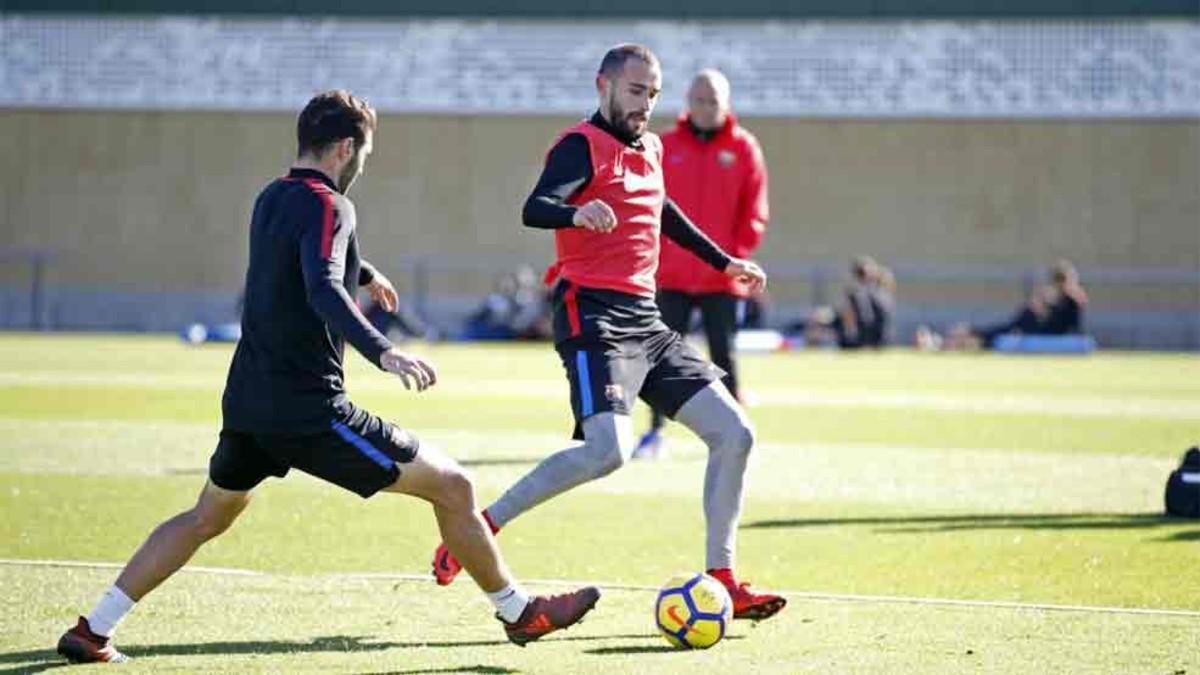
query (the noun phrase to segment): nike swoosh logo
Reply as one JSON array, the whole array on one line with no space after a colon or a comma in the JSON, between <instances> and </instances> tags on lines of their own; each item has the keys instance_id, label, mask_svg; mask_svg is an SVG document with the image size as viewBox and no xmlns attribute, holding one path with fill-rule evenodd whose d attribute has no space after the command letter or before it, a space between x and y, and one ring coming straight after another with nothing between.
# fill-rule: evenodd
<instances>
[{"instance_id":1,"label":"nike swoosh logo","mask_svg":"<svg viewBox=\"0 0 1200 675\"><path fill-rule=\"evenodd\" d=\"M677 615L678 606L670 606L667 611L668 616L682 627L686 628L687 632L691 633L698 632L694 627L687 625L687 622Z\"/></svg>"},{"instance_id":2,"label":"nike swoosh logo","mask_svg":"<svg viewBox=\"0 0 1200 675\"><path fill-rule=\"evenodd\" d=\"M652 190L659 191L662 187L661 176L657 174L651 175L642 175L626 170L623 176L623 181L626 192L637 192L647 190Z\"/></svg>"}]
</instances>

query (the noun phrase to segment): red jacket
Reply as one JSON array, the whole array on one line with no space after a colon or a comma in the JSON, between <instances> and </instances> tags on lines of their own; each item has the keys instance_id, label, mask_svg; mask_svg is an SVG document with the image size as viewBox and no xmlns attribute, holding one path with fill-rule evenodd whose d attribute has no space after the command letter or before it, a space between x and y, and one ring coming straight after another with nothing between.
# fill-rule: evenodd
<instances>
[{"instance_id":1,"label":"red jacket","mask_svg":"<svg viewBox=\"0 0 1200 675\"><path fill-rule=\"evenodd\" d=\"M729 254L739 258L749 258L761 242L768 221L767 170L761 149L756 138L729 113L724 126L707 142L700 140L692 131L686 115L679 118L675 128L661 136L664 151L663 166L667 194L693 222ZM711 267L667 238L662 239L657 279L659 288L696 294L725 292L741 296L747 295L744 286Z\"/></svg>"}]
</instances>

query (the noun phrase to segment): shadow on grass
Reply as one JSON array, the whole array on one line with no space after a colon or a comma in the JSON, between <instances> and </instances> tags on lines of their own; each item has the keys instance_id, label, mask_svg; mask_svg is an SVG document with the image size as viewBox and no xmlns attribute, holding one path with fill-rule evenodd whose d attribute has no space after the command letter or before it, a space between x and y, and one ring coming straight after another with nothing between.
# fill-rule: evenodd
<instances>
[{"instance_id":1,"label":"shadow on grass","mask_svg":"<svg viewBox=\"0 0 1200 675\"><path fill-rule=\"evenodd\" d=\"M1200 541L1200 529L1195 530L1179 532L1162 538L1158 541L1170 542L1183 541Z\"/></svg>"},{"instance_id":2,"label":"shadow on grass","mask_svg":"<svg viewBox=\"0 0 1200 675\"><path fill-rule=\"evenodd\" d=\"M70 665L52 649L45 649L22 652L0 654L0 663L6 664L13 663L22 664L12 668L0 668L0 675L12 675L28 673L37 673Z\"/></svg>"},{"instance_id":3,"label":"shadow on grass","mask_svg":"<svg viewBox=\"0 0 1200 675\"><path fill-rule=\"evenodd\" d=\"M359 675L417 675L421 673L479 673L483 675L505 675L511 673L521 673L521 671L508 668L501 668L497 665L460 665L460 667L440 668L422 668L414 670L389 670L384 673L363 673Z\"/></svg>"},{"instance_id":4,"label":"shadow on grass","mask_svg":"<svg viewBox=\"0 0 1200 675\"><path fill-rule=\"evenodd\" d=\"M131 658L146 657L218 655L259 655L328 652L370 652L394 649L413 649L432 648L453 649L467 647L511 646L507 639L467 641L375 641L370 638L351 636L328 636L315 638L310 641L239 641L145 645L118 645L119 649ZM35 673L68 665L53 649L44 649L0 654L0 664L20 664L13 668L0 669L0 675L20 673ZM615 639L651 638L646 634L628 634L623 635L572 636L564 635L545 638L545 642L596 641ZM474 665L459 669L398 671L405 673L468 672L487 673L505 673L516 672L483 665Z\"/></svg>"},{"instance_id":5,"label":"shadow on grass","mask_svg":"<svg viewBox=\"0 0 1200 675\"><path fill-rule=\"evenodd\" d=\"M1190 525L1190 521L1155 513L1057 513L1053 514L987 514L921 515L835 518L808 518L765 520L746 523L743 529L795 529L832 526L878 526L878 531L894 533L915 533L948 532L968 530L1105 530L1148 529L1166 526ZM1187 540L1200 537L1200 533L1182 532L1162 540Z\"/></svg>"},{"instance_id":6,"label":"shadow on grass","mask_svg":"<svg viewBox=\"0 0 1200 675\"><path fill-rule=\"evenodd\" d=\"M596 648L584 650L584 653L595 655L620 655L643 654L653 654L688 651L676 648L663 642L661 638L656 636L652 638L657 644L649 645L628 645ZM727 635L723 640L728 641L745 640L745 636L737 635ZM639 636L644 638L648 636Z\"/></svg>"}]
</instances>

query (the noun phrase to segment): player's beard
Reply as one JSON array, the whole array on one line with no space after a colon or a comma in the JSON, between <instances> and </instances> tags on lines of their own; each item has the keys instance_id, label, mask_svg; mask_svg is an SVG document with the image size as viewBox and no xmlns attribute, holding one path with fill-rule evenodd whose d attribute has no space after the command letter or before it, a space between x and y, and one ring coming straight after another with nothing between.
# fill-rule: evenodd
<instances>
[{"instance_id":1,"label":"player's beard","mask_svg":"<svg viewBox=\"0 0 1200 675\"><path fill-rule=\"evenodd\" d=\"M350 187L361 173L363 168L362 164L361 149L357 148L354 155L338 175L336 181L338 189L342 194L346 194Z\"/></svg>"},{"instance_id":2,"label":"player's beard","mask_svg":"<svg viewBox=\"0 0 1200 675\"><path fill-rule=\"evenodd\" d=\"M632 113L627 113L617 101L614 93L609 100L610 122L619 133L627 138L635 140L641 137L648 127L649 117L647 113L644 120L636 119Z\"/></svg>"}]
</instances>

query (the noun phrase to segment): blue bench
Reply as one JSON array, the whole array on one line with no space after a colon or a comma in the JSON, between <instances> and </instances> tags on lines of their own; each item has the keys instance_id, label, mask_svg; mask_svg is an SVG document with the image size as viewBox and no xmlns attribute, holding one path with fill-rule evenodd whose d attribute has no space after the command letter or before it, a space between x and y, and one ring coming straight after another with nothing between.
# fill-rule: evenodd
<instances>
[{"instance_id":1,"label":"blue bench","mask_svg":"<svg viewBox=\"0 0 1200 675\"><path fill-rule=\"evenodd\" d=\"M993 343L993 351L1007 353L1083 354L1088 354L1097 349L1097 344L1094 338L1089 335L1044 335L1007 334L996 337Z\"/></svg>"}]
</instances>

